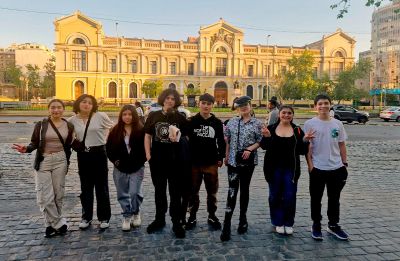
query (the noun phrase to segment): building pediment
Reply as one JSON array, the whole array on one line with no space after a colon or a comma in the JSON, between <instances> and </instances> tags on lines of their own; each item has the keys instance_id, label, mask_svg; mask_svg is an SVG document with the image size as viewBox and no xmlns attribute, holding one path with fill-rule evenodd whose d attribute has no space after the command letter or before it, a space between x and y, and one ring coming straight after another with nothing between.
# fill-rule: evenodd
<instances>
[{"instance_id":1,"label":"building pediment","mask_svg":"<svg viewBox=\"0 0 400 261\"><path fill-rule=\"evenodd\" d=\"M86 23L91 26L99 29L102 27L101 23L100 23L95 20L88 17L79 11L77 11L72 14L68 16L65 16L55 20L54 25L55 23L56 27L60 25L61 24L66 24L77 21L78 20L83 22Z\"/></svg>"},{"instance_id":2,"label":"building pediment","mask_svg":"<svg viewBox=\"0 0 400 261\"><path fill-rule=\"evenodd\" d=\"M201 27L200 32L200 34L211 34L220 32L220 30L223 30L224 33L229 34L238 34L243 35L243 31L236 27L228 23L221 18L217 23L212 24L208 26Z\"/></svg>"}]
</instances>

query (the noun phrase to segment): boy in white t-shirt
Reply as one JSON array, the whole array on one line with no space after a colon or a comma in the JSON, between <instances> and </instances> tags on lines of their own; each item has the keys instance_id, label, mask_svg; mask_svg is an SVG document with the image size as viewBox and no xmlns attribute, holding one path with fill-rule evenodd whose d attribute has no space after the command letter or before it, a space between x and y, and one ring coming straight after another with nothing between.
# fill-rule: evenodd
<instances>
[{"instance_id":1,"label":"boy in white t-shirt","mask_svg":"<svg viewBox=\"0 0 400 261\"><path fill-rule=\"evenodd\" d=\"M310 143L311 148L307 158L307 162L310 175L310 185L309 185L311 201L311 217L313 221L312 231L312 237L316 240L322 240L321 223L321 201L326 185L328 200L328 208L327 212L328 218L328 224L327 231L341 240L348 240L349 237L347 233L343 231L339 225L340 203L340 194L345 184L348 175L347 170L347 155L345 142L347 139L347 135L342 123L335 119L330 117L331 98L326 95L318 95L314 100L315 109L317 110L318 116L306 121L304 127L305 132L313 132L313 138Z\"/></svg>"}]
</instances>

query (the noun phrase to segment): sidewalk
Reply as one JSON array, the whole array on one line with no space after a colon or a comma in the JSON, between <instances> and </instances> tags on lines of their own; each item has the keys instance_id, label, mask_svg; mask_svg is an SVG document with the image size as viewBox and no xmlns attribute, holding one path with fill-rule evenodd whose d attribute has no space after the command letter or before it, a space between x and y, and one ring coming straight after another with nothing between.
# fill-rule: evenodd
<instances>
[{"instance_id":1,"label":"sidewalk","mask_svg":"<svg viewBox=\"0 0 400 261\"><path fill-rule=\"evenodd\" d=\"M185 239L176 239L171 231L171 223L167 214L167 225L162 232L150 235L146 233L146 227L153 219L155 211L154 206L154 193L148 166L146 166L144 185L144 201L142 207L142 226L130 232L121 232L121 210L118 204L110 168L109 180L112 211L111 227L105 231L99 231L96 220L88 231L80 231L78 227L81 211L79 196L80 189L75 152L73 157L66 183L65 214L70 225L70 230L65 236L48 239L43 237L43 221L36 204L34 181L31 170L32 155L19 155L12 151L7 143L0 145L0 260L134 260L287 260L400 260L400 181L399 154L400 141L355 141L349 143L348 150L350 167L347 184L343 191L341 209L341 224L351 236L351 241L347 242L338 241L324 231L324 241L316 242L310 236L310 216L308 186L308 177L304 161L302 165L302 175L299 181L297 200L297 214L295 222L295 232L293 236L280 236L273 232L270 223L268 204L268 189L262 173L263 153L260 153L260 165L256 167L251 184L250 201L248 213L249 231L244 235L237 235L239 199L234 214L232 228L232 240L223 244L219 239L220 231L213 231L207 226L206 199L203 185L201 191L201 203L198 215L198 225L193 231L189 231ZM220 186L217 216L222 219L228 186L225 166L220 171ZM323 202L324 229L326 224L326 197Z\"/></svg>"}]
</instances>

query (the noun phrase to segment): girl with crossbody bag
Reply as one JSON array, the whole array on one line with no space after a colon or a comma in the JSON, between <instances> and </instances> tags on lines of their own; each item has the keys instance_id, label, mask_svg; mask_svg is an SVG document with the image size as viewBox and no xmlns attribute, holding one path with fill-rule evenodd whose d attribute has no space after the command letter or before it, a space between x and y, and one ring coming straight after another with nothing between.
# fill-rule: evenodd
<instances>
[{"instance_id":1,"label":"girl with crossbody bag","mask_svg":"<svg viewBox=\"0 0 400 261\"><path fill-rule=\"evenodd\" d=\"M66 220L62 214L62 208L64 195L65 179L68 169L69 158L71 154L71 148L69 144L71 144L73 131L73 125L62 118L65 107L61 100L53 99L48 105L50 117L44 119L36 124L32 135L31 142L28 146L14 144L12 148L21 153L30 153L36 149L36 155L34 163L34 169L37 197L37 202L43 214L46 228L45 233L45 237L50 237L60 234L66 234L68 227Z\"/></svg>"}]
</instances>

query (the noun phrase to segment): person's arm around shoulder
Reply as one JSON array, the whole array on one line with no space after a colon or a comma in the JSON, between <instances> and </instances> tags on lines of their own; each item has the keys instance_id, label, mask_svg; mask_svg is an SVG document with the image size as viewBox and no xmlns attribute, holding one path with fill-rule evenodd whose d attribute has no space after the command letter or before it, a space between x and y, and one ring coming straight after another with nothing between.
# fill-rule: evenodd
<instances>
[{"instance_id":1,"label":"person's arm around shoulder","mask_svg":"<svg viewBox=\"0 0 400 261\"><path fill-rule=\"evenodd\" d=\"M106 129L111 129L114 125L114 123L113 122L105 112L95 112L97 113L101 116L102 120L102 127Z\"/></svg>"},{"instance_id":2,"label":"person's arm around shoulder","mask_svg":"<svg viewBox=\"0 0 400 261\"><path fill-rule=\"evenodd\" d=\"M223 163L223 160L226 156L226 144L223 131L223 125L222 121L218 120L217 122L216 129L216 134L218 150L218 163L217 161L218 167L221 167Z\"/></svg>"}]
</instances>

